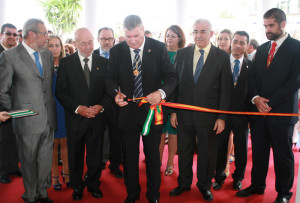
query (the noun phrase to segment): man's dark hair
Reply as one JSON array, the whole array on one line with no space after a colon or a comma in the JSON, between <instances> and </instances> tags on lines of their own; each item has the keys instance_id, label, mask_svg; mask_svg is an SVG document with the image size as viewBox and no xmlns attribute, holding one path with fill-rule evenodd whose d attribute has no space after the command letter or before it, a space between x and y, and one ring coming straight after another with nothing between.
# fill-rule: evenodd
<instances>
[{"instance_id":1,"label":"man's dark hair","mask_svg":"<svg viewBox=\"0 0 300 203\"><path fill-rule=\"evenodd\" d=\"M235 35L237 35L246 36L247 40L247 44L249 44L249 34L247 32L243 31L236 31L233 36L233 39Z\"/></svg>"},{"instance_id":2,"label":"man's dark hair","mask_svg":"<svg viewBox=\"0 0 300 203\"><path fill-rule=\"evenodd\" d=\"M102 30L111 30L114 37L114 32L112 28L106 27L102 27L104 28L100 28L98 31L98 38Z\"/></svg>"},{"instance_id":3,"label":"man's dark hair","mask_svg":"<svg viewBox=\"0 0 300 203\"><path fill-rule=\"evenodd\" d=\"M277 23L280 24L284 21L286 21L286 16L285 14L281 9L277 8L273 8L269 10L264 14L263 18L265 19L274 18Z\"/></svg>"},{"instance_id":4,"label":"man's dark hair","mask_svg":"<svg viewBox=\"0 0 300 203\"><path fill-rule=\"evenodd\" d=\"M252 39L251 39L249 44L252 45L254 49L258 49L257 48L259 45L257 41L258 40Z\"/></svg>"},{"instance_id":5,"label":"man's dark hair","mask_svg":"<svg viewBox=\"0 0 300 203\"><path fill-rule=\"evenodd\" d=\"M1 33L3 33L6 27L7 28L17 29L13 24L7 23L5 24L3 24L1 28Z\"/></svg>"},{"instance_id":6,"label":"man's dark hair","mask_svg":"<svg viewBox=\"0 0 300 203\"><path fill-rule=\"evenodd\" d=\"M130 15L126 17L123 22L123 27L129 30L130 31L134 29L139 26L142 26L143 28L143 24L142 21L140 17L136 15Z\"/></svg>"},{"instance_id":7,"label":"man's dark hair","mask_svg":"<svg viewBox=\"0 0 300 203\"><path fill-rule=\"evenodd\" d=\"M148 30L146 30L144 34L153 34Z\"/></svg>"}]
</instances>

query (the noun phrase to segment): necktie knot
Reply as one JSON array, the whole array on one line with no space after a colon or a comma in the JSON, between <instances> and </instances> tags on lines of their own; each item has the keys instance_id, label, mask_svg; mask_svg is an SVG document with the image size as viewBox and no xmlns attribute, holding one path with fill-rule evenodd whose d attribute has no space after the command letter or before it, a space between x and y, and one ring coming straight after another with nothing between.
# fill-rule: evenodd
<instances>
[{"instance_id":1,"label":"necktie knot","mask_svg":"<svg viewBox=\"0 0 300 203\"><path fill-rule=\"evenodd\" d=\"M240 61L238 60L233 61L236 62L234 63L239 65Z\"/></svg>"},{"instance_id":2,"label":"necktie knot","mask_svg":"<svg viewBox=\"0 0 300 203\"><path fill-rule=\"evenodd\" d=\"M202 56L204 54L204 50L199 50Z\"/></svg>"},{"instance_id":3,"label":"necktie knot","mask_svg":"<svg viewBox=\"0 0 300 203\"><path fill-rule=\"evenodd\" d=\"M109 58L109 53L107 52L103 52L104 57L107 59Z\"/></svg>"},{"instance_id":4,"label":"necktie knot","mask_svg":"<svg viewBox=\"0 0 300 203\"><path fill-rule=\"evenodd\" d=\"M278 43L274 42L272 44L272 49L276 48L277 44Z\"/></svg>"},{"instance_id":5,"label":"necktie knot","mask_svg":"<svg viewBox=\"0 0 300 203\"><path fill-rule=\"evenodd\" d=\"M85 63L86 65L88 63L89 59L88 58L84 58L83 60Z\"/></svg>"},{"instance_id":6,"label":"necktie knot","mask_svg":"<svg viewBox=\"0 0 300 203\"><path fill-rule=\"evenodd\" d=\"M134 50L135 54L139 54L140 50L141 49L134 49L133 52Z\"/></svg>"},{"instance_id":7,"label":"necktie knot","mask_svg":"<svg viewBox=\"0 0 300 203\"><path fill-rule=\"evenodd\" d=\"M32 54L34 55L36 60L39 60L39 53L37 51Z\"/></svg>"}]
</instances>

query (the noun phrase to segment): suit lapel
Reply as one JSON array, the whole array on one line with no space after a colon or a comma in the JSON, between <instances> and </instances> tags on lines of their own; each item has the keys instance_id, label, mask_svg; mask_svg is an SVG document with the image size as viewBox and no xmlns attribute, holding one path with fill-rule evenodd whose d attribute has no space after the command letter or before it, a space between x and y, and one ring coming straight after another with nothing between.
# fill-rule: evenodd
<instances>
[{"instance_id":1,"label":"suit lapel","mask_svg":"<svg viewBox=\"0 0 300 203\"><path fill-rule=\"evenodd\" d=\"M290 42L289 38L290 40L290 36L288 36L288 37L282 44L279 48L273 59L270 64L269 68L267 69L271 70L274 65L277 62L278 58L284 57L285 54L287 54L287 50L289 49L290 45L289 41Z\"/></svg>"},{"instance_id":2,"label":"suit lapel","mask_svg":"<svg viewBox=\"0 0 300 203\"><path fill-rule=\"evenodd\" d=\"M191 80L194 84L193 73L193 65L195 45L190 47L189 47L186 54L186 60L187 62L185 68L186 66L186 70L184 72L186 71L187 75L187 79L188 77L190 82Z\"/></svg>"},{"instance_id":3,"label":"suit lapel","mask_svg":"<svg viewBox=\"0 0 300 203\"><path fill-rule=\"evenodd\" d=\"M214 51L215 47L212 45L211 44L211 48L209 52L205 62L199 78L201 77L205 77L205 75L209 69L210 64L213 64L214 63L215 55L214 57L215 53L215 49ZM199 81L201 79L198 79L198 83Z\"/></svg>"},{"instance_id":4,"label":"suit lapel","mask_svg":"<svg viewBox=\"0 0 300 203\"><path fill-rule=\"evenodd\" d=\"M34 61L28 52L22 44L19 44L17 47L17 53L18 53L20 57L19 58L24 62L22 63L26 64L29 69L31 69L34 74L35 75L41 78L40 73Z\"/></svg>"},{"instance_id":5,"label":"suit lapel","mask_svg":"<svg viewBox=\"0 0 300 203\"><path fill-rule=\"evenodd\" d=\"M244 79L247 75L246 72L247 74L248 68L248 63L246 59L244 57L240 73L238 79L236 86L240 86L239 85Z\"/></svg>"}]
</instances>

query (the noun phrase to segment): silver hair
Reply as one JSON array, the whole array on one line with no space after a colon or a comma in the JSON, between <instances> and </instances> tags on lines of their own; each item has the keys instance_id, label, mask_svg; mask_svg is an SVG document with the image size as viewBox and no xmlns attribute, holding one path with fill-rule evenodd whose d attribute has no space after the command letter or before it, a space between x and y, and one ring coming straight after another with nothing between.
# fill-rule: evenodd
<instances>
[{"instance_id":1,"label":"silver hair","mask_svg":"<svg viewBox=\"0 0 300 203\"><path fill-rule=\"evenodd\" d=\"M194 22L193 26L197 25L195 24L203 23L207 23L209 25L209 29L212 30L212 26L209 20L205 19L201 18L203 19L198 19Z\"/></svg>"},{"instance_id":2,"label":"silver hair","mask_svg":"<svg viewBox=\"0 0 300 203\"><path fill-rule=\"evenodd\" d=\"M132 30L139 26L139 27L143 27L143 25L142 21L140 17L136 15L130 15L126 17L123 22L123 28L127 28L126 29L131 31Z\"/></svg>"},{"instance_id":3,"label":"silver hair","mask_svg":"<svg viewBox=\"0 0 300 203\"><path fill-rule=\"evenodd\" d=\"M39 32L39 24L44 24L44 22L42 20L34 18L27 20L24 25L23 28L23 38L27 38L28 34L29 36L29 31L38 32Z\"/></svg>"}]
</instances>

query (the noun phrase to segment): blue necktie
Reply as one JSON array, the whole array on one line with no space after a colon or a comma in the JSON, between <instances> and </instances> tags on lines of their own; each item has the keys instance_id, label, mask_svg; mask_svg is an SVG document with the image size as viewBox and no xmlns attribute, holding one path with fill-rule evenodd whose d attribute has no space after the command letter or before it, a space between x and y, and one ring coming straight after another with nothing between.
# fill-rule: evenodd
<instances>
[{"instance_id":1,"label":"blue necktie","mask_svg":"<svg viewBox=\"0 0 300 203\"><path fill-rule=\"evenodd\" d=\"M133 60L133 65L134 83L134 94L133 92L134 98L138 98L143 96L142 83L142 76L141 61L140 54L139 56L140 49L136 49L134 50L135 54L134 61Z\"/></svg>"},{"instance_id":2,"label":"blue necktie","mask_svg":"<svg viewBox=\"0 0 300 203\"><path fill-rule=\"evenodd\" d=\"M239 75L239 67L240 61L238 60L233 61L235 62L235 63L232 76L233 76L233 80L234 86L236 85Z\"/></svg>"},{"instance_id":3,"label":"blue necktie","mask_svg":"<svg viewBox=\"0 0 300 203\"><path fill-rule=\"evenodd\" d=\"M104 52L102 53L107 60L109 57L109 52Z\"/></svg>"},{"instance_id":4,"label":"blue necktie","mask_svg":"<svg viewBox=\"0 0 300 203\"><path fill-rule=\"evenodd\" d=\"M196 69L194 75L194 83L196 84L202 70L204 61L204 50L199 50L201 54L201 55L197 63Z\"/></svg>"},{"instance_id":5,"label":"blue necktie","mask_svg":"<svg viewBox=\"0 0 300 203\"><path fill-rule=\"evenodd\" d=\"M43 75L43 68L39 60L39 53L37 52L32 53L34 54L35 58L35 64L36 64L38 69L40 73L41 78Z\"/></svg>"}]
</instances>

